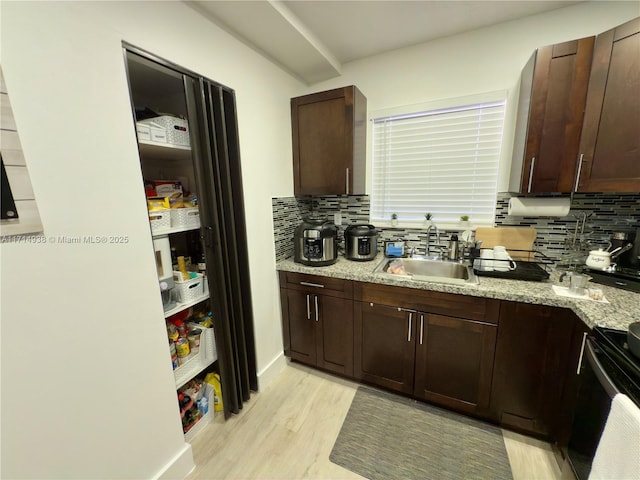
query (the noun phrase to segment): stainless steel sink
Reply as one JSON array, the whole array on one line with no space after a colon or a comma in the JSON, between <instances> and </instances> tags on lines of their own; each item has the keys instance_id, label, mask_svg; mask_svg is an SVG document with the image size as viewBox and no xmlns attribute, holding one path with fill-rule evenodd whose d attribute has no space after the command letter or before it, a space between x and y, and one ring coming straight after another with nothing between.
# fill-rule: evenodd
<instances>
[{"instance_id":1,"label":"stainless steel sink","mask_svg":"<svg viewBox=\"0 0 640 480\"><path fill-rule=\"evenodd\" d=\"M438 260L423 258L402 258L398 259L390 258L385 258L374 270L374 274L386 275L398 278L404 278L416 281L423 281L463 285L472 284L478 284L478 280L471 267L457 262Z\"/></svg>"}]
</instances>

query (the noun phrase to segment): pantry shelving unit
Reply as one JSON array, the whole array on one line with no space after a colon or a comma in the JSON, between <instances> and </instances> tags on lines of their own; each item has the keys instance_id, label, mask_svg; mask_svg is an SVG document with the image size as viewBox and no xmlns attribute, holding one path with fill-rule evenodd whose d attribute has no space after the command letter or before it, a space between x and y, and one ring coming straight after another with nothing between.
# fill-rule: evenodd
<instances>
[{"instance_id":1,"label":"pantry shelving unit","mask_svg":"<svg viewBox=\"0 0 640 480\"><path fill-rule=\"evenodd\" d=\"M123 51L131 95L132 111L137 135L142 177L145 181L164 180L180 183L197 209L176 211L154 210L150 213L151 231L159 277L171 287L175 256L194 256L200 264L206 262L203 279L209 291L186 290L196 284L175 283L183 303L169 308L159 320L163 325L167 318L191 308L212 313L213 328L203 332L203 339L213 338L212 342L191 358L175 371L177 389L191 379L212 371L219 373L224 415L225 419L241 410L243 403L249 401L251 391L257 391L257 380L252 305L250 292L250 277L235 95L232 89L159 57L152 53L123 42ZM202 426L188 429L184 438L190 439ZM199 227L194 227L194 215L198 215ZM181 122L167 116L180 117ZM158 301L162 300L158 285Z\"/></svg>"},{"instance_id":2,"label":"pantry shelving unit","mask_svg":"<svg viewBox=\"0 0 640 480\"><path fill-rule=\"evenodd\" d=\"M135 107L150 107L186 119L187 113L186 98L181 78L169 70L165 70L145 60L132 55L128 57L128 66L132 100ZM185 192L196 194L197 185L193 158L194 152L190 146L139 139L138 144L142 174L144 181L159 180L175 180L180 182ZM176 393L191 380L201 375L217 361L214 328L197 327L201 332L199 350L179 359L180 363L174 370ZM168 238L160 249L179 248L182 256L192 256L197 253L189 249L195 236L200 244L203 236L200 224L173 224L174 218L167 210L167 220L171 217L170 227L160 229L152 227L152 238L156 240L164 237ZM209 303L210 298L208 280L205 274L202 283L202 293L194 298L189 298L164 311L164 320L193 307L198 307L205 312L211 309ZM190 441L213 417L214 404L210 402L208 411L201 416L195 424L191 425L185 433L185 440ZM163 251L161 257L156 252L156 260L163 279L172 274L167 271L176 269L163 264L159 257L171 258L171 251ZM160 285L158 286L158 298L161 303ZM170 357L169 345L167 341L167 357ZM182 237L189 235L189 240Z\"/></svg>"}]
</instances>

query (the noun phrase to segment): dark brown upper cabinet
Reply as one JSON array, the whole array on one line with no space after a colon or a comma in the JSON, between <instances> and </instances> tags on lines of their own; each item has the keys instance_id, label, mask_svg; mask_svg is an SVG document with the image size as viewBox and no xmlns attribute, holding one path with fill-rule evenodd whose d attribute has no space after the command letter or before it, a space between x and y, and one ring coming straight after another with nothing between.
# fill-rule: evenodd
<instances>
[{"instance_id":1,"label":"dark brown upper cabinet","mask_svg":"<svg viewBox=\"0 0 640 480\"><path fill-rule=\"evenodd\" d=\"M511 189L523 193L557 192L568 192L574 189L579 146L595 37L594 36L539 48L533 55L523 70L521 78L520 95L514 147L514 165L512 174Z\"/></svg>"},{"instance_id":2,"label":"dark brown upper cabinet","mask_svg":"<svg viewBox=\"0 0 640 480\"><path fill-rule=\"evenodd\" d=\"M640 17L599 35L596 39L589 83L580 147L578 174L577 191L622 192L640 192Z\"/></svg>"},{"instance_id":3,"label":"dark brown upper cabinet","mask_svg":"<svg viewBox=\"0 0 640 480\"><path fill-rule=\"evenodd\" d=\"M293 154L294 195L328 195L365 194L366 134L366 98L354 85L307 95L291 99Z\"/></svg>"}]
</instances>

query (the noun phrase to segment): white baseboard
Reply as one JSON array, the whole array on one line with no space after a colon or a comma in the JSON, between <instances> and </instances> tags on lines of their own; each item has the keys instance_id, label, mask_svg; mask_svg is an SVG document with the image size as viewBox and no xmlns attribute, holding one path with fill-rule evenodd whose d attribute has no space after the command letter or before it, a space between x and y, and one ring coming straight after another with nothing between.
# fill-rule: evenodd
<instances>
[{"instance_id":1,"label":"white baseboard","mask_svg":"<svg viewBox=\"0 0 640 480\"><path fill-rule=\"evenodd\" d=\"M279 374L283 371L287 364L286 358L283 352L279 352L281 353L273 359L268 365L257 373L258 381L258 387L259 391L263 391Z\"/></svg>"},{"instance_id":2,"label":"white baseboard","mask_svg":"<svg viewBox=\"0 0 640 480\"><path fill-rule=\"evenodd\" d=\"M185 443L181 452L177 455L166 465L164 469L157 474L154 478L154 480L184 480L187 476L195 467L191 444Z\"/></svg>"}]
</instances>

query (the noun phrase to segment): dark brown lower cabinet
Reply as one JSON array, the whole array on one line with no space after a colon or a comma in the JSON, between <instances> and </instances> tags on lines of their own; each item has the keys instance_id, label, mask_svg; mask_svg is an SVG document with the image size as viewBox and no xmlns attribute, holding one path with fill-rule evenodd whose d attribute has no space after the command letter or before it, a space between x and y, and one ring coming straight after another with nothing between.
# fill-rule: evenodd
<instances>
[{"instance_id":1,"label":"dark brown lower cabinet","mask_svg":"<svg viewBox=\"0 0 640 480\"><path fill-rule=\"evenodd\" d=\"M447 407L472 414L483 414L488 412L496 335L495 325L379 304L360 302L355 302L354 315L354 355L354 371L357 379L420 398Z\"/></svg>"},{"instance_id":2,"label":"dark brown lower cabinet","mask_svg":"<svg viewBox=\"0 0 640 480\"><path fill-rule=\"evenodd\" d=\"M315 282L309 281L303 284L290 282L289 288L281 288L281 294L285 343L285 353L294 360L332 372L351 377L353 376L353 302L349 291L324 290L325 285L320 283L314 278Z\"/></svg>"},{"instance_id":3,"label":"dark brown lower cabinet","mask_svg":"<svg viewBox=\"0 0 640 480\"><path fill-rule=\"evenodd\" d=\"M372 303L354 302L354 374L357 379L371 383L400 392L409 394L413 393L415 355L416 320L416 313L405 309Z\"/></svg>"},{"instance_id":4,"label":"dark brown lower cabinet","mask_svg":"<svg viewBox=\"0 0 640 480\"><path fill-rule=\"evenodd\" d=\"M492 416L504 426L552 439L558 427L562 410L561 405L567 370L573 353L570 347L572 343L574 324L567 316L568 311L561 308L503 301L501 306L495 356L491 402Z\"/></svg>"},{"instance_id":5,"label":"dark brown lower cabinet","mask_svg":"<svg viewBox=\"0 0 640 480\"><path fill-rule=\"evenodd\" d=\"M348 281L323 277L280 272L285 353L294 360L433 403L449 409L498 422L505 427L555 441L561 452L565 453L580 378L577 373L585 337L589 330L579 318L568 309L397 287Z\"/></svg>"},{"instance_id":6,"label":"dark brown lower cabinet","mask_svg":"<svg viewBox=\"0 0 640 480\"><path fill-rule=\"evenodd\" d=\"M582 378L580 374L582 362L586 360L584 353L586 338L591 332L591 329L584 324L572 311L566 311L567 321L571 322L573 326L573 330L571 342L566 346L569 350L569 358L566 366L565 373L563 393L558 416L557 427L554 435L558 449L561 453L563 458L566 458L569 440L571 433L576 402L578 396L578 392Z\"/></svg>"},{"instance_id":7,"label":"dark brown lower cabinet","mask_svg":"<svg viewBox=\"0 0 640 480\"><path fill-rule=\"evenodd\" d=\"M451 408L473 414L487 414L489 405L497 328L493 324L433 314L418 313L414 395L418 397Z\"/></svg>"}]
</instances>

